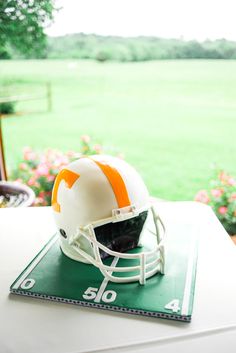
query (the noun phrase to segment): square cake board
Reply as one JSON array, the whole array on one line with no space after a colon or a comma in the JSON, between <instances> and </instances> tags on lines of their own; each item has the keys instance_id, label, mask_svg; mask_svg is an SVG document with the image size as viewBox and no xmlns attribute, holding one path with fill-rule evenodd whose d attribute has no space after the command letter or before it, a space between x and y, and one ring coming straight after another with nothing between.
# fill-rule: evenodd
<instances>
[{"instance_id":1,"label":"square cake board","mask_svg":"<svg viewBox=\"0 0 236 353\"><path fill-rule=\"evenodd\" d=\"M180 224L173 229L167 230L166 239L166 266L164 275L157 274L147 280L145 285L141 285L137 282L129 283L114 283L104 278L99 269L92 265L74 261L63 254L60 247L60 242L57 234L54 235L17 278L10 287L10 292L14 294L91 307L133 314L190 322L192 315L195 284L197 263L198 231L195 227ZM127 260L110 257L103 262L107 265L117 266L127 266ZM130 252L141 252L144 248L136 248ZM138 264L137 260L128 260L133 261L132 265ZM150 232L147 231L146 237L150 238Z\"/></svg>"}]
</instances>

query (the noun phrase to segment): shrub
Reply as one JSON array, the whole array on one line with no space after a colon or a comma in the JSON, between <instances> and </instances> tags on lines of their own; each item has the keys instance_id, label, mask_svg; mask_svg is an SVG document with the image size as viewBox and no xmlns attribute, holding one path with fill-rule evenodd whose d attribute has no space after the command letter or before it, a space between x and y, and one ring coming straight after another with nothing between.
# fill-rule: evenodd
<instances>
[{"instance_id":1,"label":"shrub","mask_svg":"<svg viewBox=\"0 0 236 353\"><path fill-rule=\"evenodd\" d=\"M10 179L26 184L32 188L36 195L35 206L45 206L51 204L51 195L54 182L57 175L62 168L82 155L86 155L99 154L103 152L103 147L99 144L94 144L89 135L81 136L81 146L79 152L70 151L66 153L63 153L57 150L49 149L43 152L37 152L26 146L23 151L23 158L18 167L12 174Z\"/></svg>"},{"instance_id":2,"label":"shrub","mask_svg":"<svg viewBox=\"0 0 236 353\"><path fill-rule=\"evenodd\" d=\"M12 102L7 102L5 103L0 103L0 114L11 114L15 112L15 104Z\"/></svg>"},{"instance_id":3,"label":"shrub","mask_svg":"<svg viewBox=\"0 0 236 353\"><path fill-rule=\"evenodd\" d=\"M211 206L220 221L230 235L236 234L236 180L230 175L224 171L219 171L210 183L209 190L201 190L195 195L195 200Z\"/></svg>"},{"instance_id":4,"label":"shrub","mask_svg":"<svg viewBox=\"0 0 236 353\"><path fill-rule=\"evenodd\" d=\"M110 59L110 56L108 52L104 50L100 50L96 53L95 58L96 60L100 62L104 62Z\"/></svg>"}]
</instances>

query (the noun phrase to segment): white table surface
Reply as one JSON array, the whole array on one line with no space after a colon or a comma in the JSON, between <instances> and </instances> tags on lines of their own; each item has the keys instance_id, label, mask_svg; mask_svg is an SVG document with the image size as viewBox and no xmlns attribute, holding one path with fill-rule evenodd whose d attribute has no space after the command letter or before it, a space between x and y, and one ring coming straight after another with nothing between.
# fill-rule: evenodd
<instances>
[{"instance_id":1,"label":"white table surface","mask_svg":"<svg viewBox=\"0 0 236 353\"><path fill-rule=\"evenodd\" d=\"M0 353L16 352L21 353L68 353L91 352L156 352L161 353L178 352L206 352L223 353L236 352L236 247L218 221L209 207L192 202L164 202L159 204L160 213L167 225L167 230L177 224L198 224L200 231L199 255L193 315L191 323L185 323L148 317L148 318L47 301L9 294L9 286L55 231L55 227L50 207L35 208L0 209Z\"/></svg>"}]
</instances>

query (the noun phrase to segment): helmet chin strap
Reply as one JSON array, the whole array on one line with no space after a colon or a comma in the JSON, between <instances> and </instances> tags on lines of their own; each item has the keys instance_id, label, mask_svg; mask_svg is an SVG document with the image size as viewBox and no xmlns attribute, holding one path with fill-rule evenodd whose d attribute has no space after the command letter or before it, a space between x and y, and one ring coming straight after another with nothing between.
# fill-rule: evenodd
<instances>
[{"instance_id":1,"label":"helmet chin strap","mask_svg":"<svg viewBox=\"0 0 236 353\"><path fill-rule=\"evenodd\" d=\"M157 246L150 251L146 252L132 254L128 253L120 253L112 250L97 241L93 223L84 227L78 228L77 232L74 237L70 240L70 244L75 251L81 256L85 258L88 262L99 268L104 277L113 282L119 283L123 283L139 281L142 286L146 283L146 279L153 276L158 272L164 274L165 261L164 244L164 237L161 237L159 227L157 222L159 221L163 229L163 233L165 233L165 229L160 217L156 215L155 209L151 205L151 209L156 232ZM115 267L104 265L100 255L99 249L105 251L106 253L119 259L135 259L139 260L139 265L124 267ZM81 236L87 239L93 247L94 257L93 257L80 248L79 239ZM132 276L120 277L110 274L113 272L122 273L136 271L140 273Z\"/></svg>"}]
</instances>

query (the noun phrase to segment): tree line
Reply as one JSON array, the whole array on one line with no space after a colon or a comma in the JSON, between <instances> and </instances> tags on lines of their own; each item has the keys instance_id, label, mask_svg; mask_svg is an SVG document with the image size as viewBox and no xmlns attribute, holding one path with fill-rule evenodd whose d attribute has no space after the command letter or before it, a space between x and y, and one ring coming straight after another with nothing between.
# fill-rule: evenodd
<instances>
[{"instance_id":1,"label":"tree line","mask_svg":"<svg viewBox=\"0 0 236 353\"><path fill-rule=\"evenodd\" d=\"M220 39L212 41L208 40L200 42L194 40L188 41L181 39L166 39L154 37L137 37L129 38L109 36L101 36L93 34L86 34L80 33L57 37L47 37L47 44L42 51L35 51L29 50L19 51L15 48L8 47L8 52L0 51L4 53L5 58L39 58L62 59L90 59L102 62L107 61L134 62L153 60L176 59L236 59L236 42Z\"/></svg>"},{"instance_id":2,"label":"tree line","mask_svg":"<svg viewBox=\"0 0 236 353\"><path fill-rule=\"evenodd\" d=\"M173 59L236 59L236 42L221 39L213 41L207 40L203 42L198 42L194 40L190 41L185 41L181 39L166 39L154 37L138 37L130 38L93 35L88 35L80 33L53 38L49 38L48 42L47 53L47 58L59 58L64 59L68 58L81 59L94 59L100 61L114 60L115 61L130 62L154 60Z\"/></svg>"}]
</instances>

